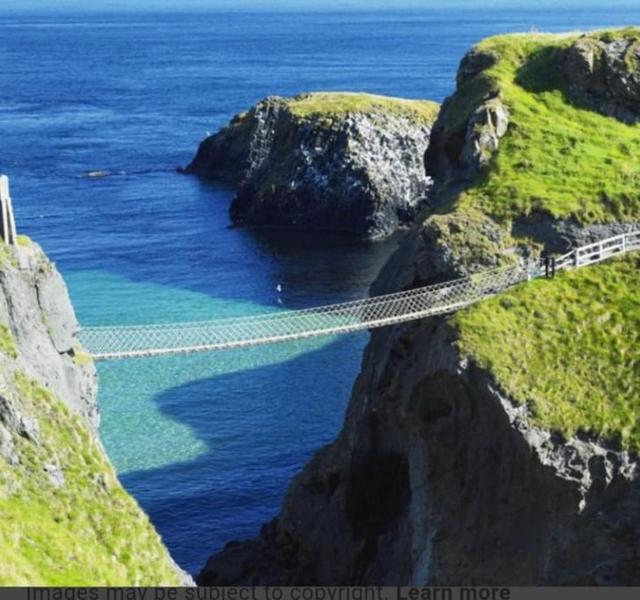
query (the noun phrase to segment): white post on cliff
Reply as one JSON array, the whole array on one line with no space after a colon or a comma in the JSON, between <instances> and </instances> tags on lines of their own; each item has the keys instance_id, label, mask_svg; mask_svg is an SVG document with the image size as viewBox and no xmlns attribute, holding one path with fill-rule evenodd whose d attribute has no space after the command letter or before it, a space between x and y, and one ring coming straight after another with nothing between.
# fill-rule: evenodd
<instances>
[{"instance_id":1,"label":"white post on cliff","mask_svg":"<svg viewBox=\"0 0 640 600\"><path fill-rule=\"evenodd\" d=\"M0 175L0 198L2 213L1 228L0 234L5 244L14 245L16 244L17 236L15 222L13 212L12 203L9 191L9 178L5 175Z\"/></svg>"}]
</instances>

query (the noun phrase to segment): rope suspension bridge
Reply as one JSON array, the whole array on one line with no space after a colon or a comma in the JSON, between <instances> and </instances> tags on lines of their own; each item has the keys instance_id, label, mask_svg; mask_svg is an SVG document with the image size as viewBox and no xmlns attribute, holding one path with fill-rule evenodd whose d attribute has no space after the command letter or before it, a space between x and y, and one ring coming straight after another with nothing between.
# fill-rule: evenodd
<instances>
[{"instance_id":1,"label":"rope suspension bridge","mask_svg":"<svg viewBox=\"0 0 640 600\"><path fill-rule=\"evenodd\" d=\"M252 346L367 330L453 312L498 293L520 282L551 275L560 270L584 267L640 248L640 229L573 249L563 256L546 260L544 264L519 265L491 270L446 282L389 294L349 302L299 310L282 311L238 318L225 318L209 321L143 325L95 327L82 328L78 335L80 341L95 360L105 360L193 353Z\"/></svg>"}]
</instances>

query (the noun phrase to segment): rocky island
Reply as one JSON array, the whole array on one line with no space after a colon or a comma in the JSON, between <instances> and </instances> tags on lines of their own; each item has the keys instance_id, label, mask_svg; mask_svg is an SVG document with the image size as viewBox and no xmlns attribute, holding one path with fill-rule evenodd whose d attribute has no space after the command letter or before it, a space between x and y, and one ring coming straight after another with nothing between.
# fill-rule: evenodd
<instances>
[{"instance_id":1,"label":"rocky island","mask_svg":"<svg viewBox=\"0 0 640 600\"><path fill-rule=\"evenodd\" d=\"M639 585L640 511L640 371L640 285L638 256L526 283L450 317L437 317L374 331L355 384L342 431L334 443L320 450L292 482L279 515L253 540L231 543L211 558L198 577L201 584L466 585L472 584ZM374 286L374 293L411 288L568 249L570 245L637 227L640 220L640 126L640 29L628 29L581 35L512 35L486 39L462 60L455 93L447 99L432 130L426 165L436 184L432 211L421 216Z\"/></svg>"},{"instance_id":2,"label":"rocky island","mask_svg":"<svg viewBox=\"0 0 640 600\"><path fill-rule=\"evenodd\" d=\"M195 157L184 172L227 181L237 186L237 193L231 204L230 215L234 223L242 226L332 231L369 239L382 238L411 223L428 199L432 182L425 172L423 157L429 142L431 128L438 111L438 104L428 101L399 99L363 94L333 93L315 93L289 98L270 97L260 102L250 110L233 118L229 125L202 142Z\"/></svg>"},{"instance_id":3,"label":"rocky island","mask_svg":"<svg viewBox=\"0 0 640 600\"><path fill-rule=\"evenodd\" d=\"M78 326L64 282L55 267L36 244L21 235L16 246L9 246L0 241L0 521L0 586L175 585L191 581L177 567L145 514L121 486L99 440L96 373L92 360L74 339Z\"/></svg>"}]
</instances>

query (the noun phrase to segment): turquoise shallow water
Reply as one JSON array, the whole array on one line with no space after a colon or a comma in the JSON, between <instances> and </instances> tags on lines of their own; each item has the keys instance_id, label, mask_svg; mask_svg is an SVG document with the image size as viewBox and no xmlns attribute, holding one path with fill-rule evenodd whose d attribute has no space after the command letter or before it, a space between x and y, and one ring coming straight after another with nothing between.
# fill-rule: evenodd
<instances>
[{"instance_id":1,"label":"turquoise shallow water","mask_svg":"<svg viewBox=\"0 0 640 600\"><path fill-rule=\"evenodd\" d=\"M149 513L176 555L192 557L193 571L211 550L210 541L248 537L277 511L285 485L316 448L330 441L338 431L367 334L328 337L270 346L195 355L98 363L102 417L101 436L123 482ZM257 272L254 280L246 281L246 273L219 276L238 280L237 286L264 286L266 303L228 298L171 284L163 267L156 277L164 282L134 279L100 270L71 270L65 275L80 319L85 324L172 322L262 313L366 295L367 285L395 243L370 246L322 236L280 236L273 238L255 237L257 257L249 258L266 267L273 261L276 268ZM218 233L231 239L247 234L226 229L226 224ZM211 286L229 292L229 284L219 288L220 280ZM185 273L173 275L180 281L187 277Z\"/></svg>"},{"instance_id":2,"label":"turquoise shallow water","mask_svg":"<svg viewBox=\"0 0 640 600\"><path fill-rule=\"evenodd\" d=\"M185 356L127 360L98 363L100 382L100 400L102 411L102 438L121 475L192 461L205 455L211 445L218 447L218 454L226 447L225 436L231 431L242 430L242 413L248 409L270 414L279 421L278 413L308 415L309 408L304 398L296 400L301 406L277 404L269 397L268 390L258 390L254 398L249 397L250 392L244 384L233 390L223 390L224 395L233 394L236 406L211 390L195 402L185 390L191 382L199 382L206 387L206 380L235 376L247 371L275 368L290 372L286 364L305 354L325 349L336 341L335 336L310 340L263 347ZM159 322L184 321L185 315L194 320L261 313L278 309L247 302L215 299L203 294L150 283L133 282L124 278L100 272L72 272L66 279L79 300L75 307L87 322L95 321L105 322L104 305L113 305L115 309L109 320L115 323L144 323L149 321L149 305L154 307L154 318ZM211 418L220 410L220 422L206 434L200 433L175 415L186 408L185 404L204 404L203 416ZM352 336L351 344L362 343L366 336Z\"/></svg>"},{"instance_id":3,"label":"turquoise shallow water","mask_svg":"<svg viewBox=\"0 0 640 600\"><path fill-rule=\"evenodd\" d=\"M200 139L267 94L289 95L310 90L351 90L441 100L453 89L456 67L464 52L481 37L507 31L536 29L550 31L627 24L640 21L640 8L539 9L534 8L493 11L485 9L332 13L72 14L5 13L0 20L0 129L2 136L0 171L10 174L18 229L40 242L66 277L80 321L86 325L208 319L282 308L298 308L362 297L395 243L368 245L325 236L271 234L229 229L227 210L232 190L177 174L174 167L188 163ZM368 334L201 355L100 364L101 435L126 487L146 509L179 564L195 573L210 554L228 540L251 536L277 512L287 484L316 448L336 437ZM85 173L106 169L112 176L91 180Z\"/></svg>"}]
</instances>

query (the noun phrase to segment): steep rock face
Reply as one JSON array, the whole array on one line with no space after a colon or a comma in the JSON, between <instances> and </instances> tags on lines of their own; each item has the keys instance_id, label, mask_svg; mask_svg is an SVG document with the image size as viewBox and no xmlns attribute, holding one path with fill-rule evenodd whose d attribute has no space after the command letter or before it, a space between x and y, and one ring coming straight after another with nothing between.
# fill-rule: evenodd
<instances>
[{"instance_id":1,"label":"steep rock face","mask_svg":"<svg viewBox=\"0 0 640 600\"><path fill-rule=\"evenodd\" d=\"M344 429L336 443L320 451L291 486L278 520L265 528L259 540L245 545L232 545L210 560L200 578L201 583L377 584L452 585L475 584L638 584L640 573L637 566L638 532L634 522L640 502L637 463L626 454L578 439L563 443L544 430L531 427L524 412L501 395L484 371L461 357L455 347L456 333L444 322L401 327L389 334L377 334L366 354L363 371L357 382Z\"/></svg>"},{"instance_id":2,"label":"steep rock face","mask_svg":"<svg viewBox=\"0 0 640 600\"><path fill-rule=\"evenodd\" d=\"M422 157L427 146L435 110L433 103L343 94L323 94L298 97L293 99L269 98L260 102L247 113L236 116L227 127L203 142L186 172L225 179L240 187L230 207L231 218L237 225L335 231L372 239L384 237L412 221L429 196L431 181L425 176ZM317 108L306 110L311 102L317 103ZM338 102L339 110L331 109Z\"/></svg>"},{"instance_id":3,"label":"steep rock face","mask_svg":"<svg viewBox=\"0 0 640 600\"><path fill-rule=\"evenodd\" d=\"M74 339L78 326L62 277L37 245L21 236L17 247L0 246L0 521L0 585L171 585L191 581L177 567L143 512L121 486L105 454L97 434L98 417L96 372L92 361Z\"/></svg>"},{"instance_id":4,"label":"steep rock face","mask_svg":"<svg viewBox=\"0 0 640 600\"><path fill-rule=\"evenodd\" d=\"M607 39L584 38L569 46L565 54L565 72L570 84L571 96L602 113L630 123L636 122L640 117L640 40L633 38Z\"/></svg>"},{"instance_id":5,"label":"steep rock face","mask_svg":"<svg viewBox=\"0 0 640 600\"><path fill-rule=\"evenodd\" d=\"M532 397L507 394L502 380L463 345L465 331L456 317L438 317L373 332L348 408L344 426L336 441L318 452L290 486L280 513L255 540L230 544L209 560L199 577L200 583L371 584L463 585L470 584L639 584L639 555L640 474L637 454L593 430L587 435L580 427L565 435L558 427L540 427ZM619 188L620 195L636 193L623 223L606 214L607 198L584 196L576 213L553 206L563 189L536 198L535 212L525 193L508 179L524 172L537 195L554 167L557 159L554 144L567 138L566 127L535 120L550 105L570 116L581 115L572 102L565 102L565 79L560 93L549 89L547 75L559 75L564 53L575 41L565 36L506 36L475 49L461 63L456 93L445 102L433 132L426 162L450 211L430 216L412 230L372 287L375 294L437 282L495 267L537 260L543 251L566 252L570 246L637 228L637 192L632 185ZM637 282L622 307L607 307L607 269L563 296L564 305L535 303L537 287L523 286L540 330L514 327L526 355L542 354L548 362L534 374L548 401L573 411L581 383L557 397L545 385L549 375L559 369L569 380L574 357L546 348L545 327L570 337L587 330L594 340L606 321L632 340L637 339L636 321L616 321L613 314L633 314ZM637 429L637 353L622 359L631 384L622 402L627 412L618 434ZM612 346L592 368L603 373L598 392L599 410L607 407L607 369L613 367L622 349ZM493 336L482 343L499 347L504 337L497 313L486 319ZM589 290L593 295L590 307L600 316L579 312L573 296ZM599 115L590 122L610 133L633 131ZM582 172L593 175L590 155L563 182L578 183ZM572 143L584 153L588 141L572 130ZM504 313L524 299L499 297ZM510 368L515 377L534 365L514 361ZM533 151L540 163L538 172L527 161ZM559 156L572 155L573 147L560 146ZM584 347L577 360L595 359ZM499 175L506 179L507 193L501 194ZM511 151L507 161L498 162L506 146ZM502 348L510 359L517 349L507 346ZM531 140L544 140L544 146L533 148ZM571 316L566 320L554 320L561 313Z\"/></svg>"},{"instance_id":6,"label":"steep rock face","mask_svg":"<svg viewBox=\"0 0 640 600\"><path fill-rule=\"evenodd\" d=\"M13 339L26 372L33 377L45 381L52 392L85 418L93 430L97 430L98 414L96 399L97 380L94 366L74 340L78 325L62 277L36 244L23 239L22 245L12 250L2 249L3 268L0 272L0 324Z\"/></svg>"},{"instance_id":7,"label":"steep rock face","mask_svg":"<svg viewBox=\"0 0 640 600\"><path fill-rule=\"evenodd\" d=\"M481 169L489 164L492 157L498 150L501 138L508 132L510 115L500 95L499 90L484 74L499 61L495 52L477 48L469 52L461 61L456 81L456 93L445 100L440 115L433 127L431 141L426 152L425 163L427 172L438 182L454 179L462 181L472 181Z\"/></svg>"}]
</instances>

